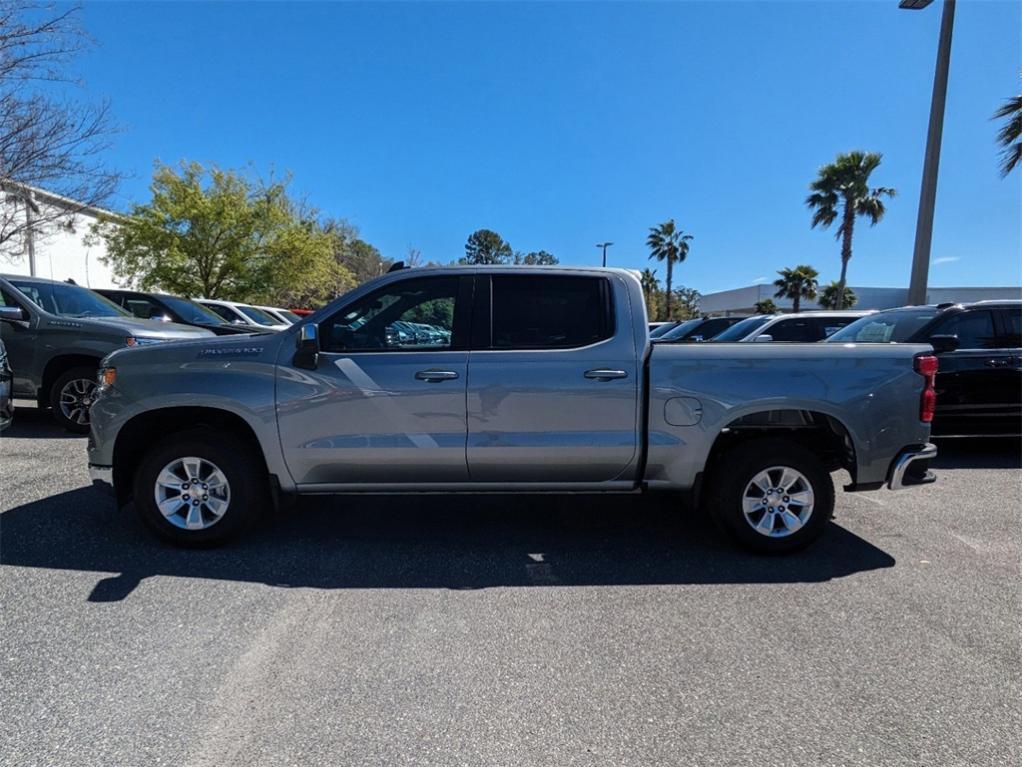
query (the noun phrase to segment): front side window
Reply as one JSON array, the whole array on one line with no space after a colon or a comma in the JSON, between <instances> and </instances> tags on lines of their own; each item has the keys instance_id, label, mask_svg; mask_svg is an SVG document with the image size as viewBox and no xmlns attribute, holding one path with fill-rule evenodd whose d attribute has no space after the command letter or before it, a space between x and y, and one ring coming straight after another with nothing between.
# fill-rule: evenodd
<instances>
[{"instance_id":1,"label":"front side window","mask_svg":"<svg viewBox=\"0 0 1022 767\"><path fill-rule=\"evenodd\" d=\"M236 312L229 306L216 304L206 304L206 306L225 320L231 323L244 323L243 317Z\"/></svg>"},{"instance_id":2,"label":"front side window","mask_svg":"<svg viewBox=\"0 0 1022 767\"><path fill-rule=\"evenodd\" d=\"M781 320L761 332L771 336L774 342L812 342L818 340L822 337L812 321L804 318L800 319L793 318Z\"/></svg>"},{"instance_id":3,"label":"front side window","mask_svg":"<svg viewBox=\"0 0 1022 767\"><path fill-rule=\"evenodd\" d=\"M494 275L492 279L492 349L529 349L582 347L610 338L614 331L609 286L603 277L584 277L530 275L512 276Z\"/></svg>"},{"instance_id":4,"label":"front side window","mask_svg":"<svg viewBox=\"0 0 1022 767\"><path fill-rule=\"evenodd\" d=\"M146 298L125 297L123 306L127 309L135 316L143 319L158 318L163 315L162 309L154 302Z\"/></svg>"},{"instance_id":5,"label":"front side window","mask_svg":"<svg viewBox=\"0 0 1022 767\"><path fill-rule=\"evenodd\" d=\"M718 334L711 339L714 342L736 342L740 341L772 318L770 315L760 315L744 319Z\"/></svg>"},{"instance_id":6,"label":"front side window","mask_svg":"<svg viewBox=\"0 0 1022 767\"><path fill-rule=\"evenodd\" d=\"M992 313L988 311L969 311L956 314L947 318L941 322L931 331L929 335L954 335L958 337L960 349L974 349L997 348L997 341L994 330Z\"/></svg>"},{"instance_id":7,"label":"front side window","mask_svg":"<svg viewBox=\"0 0 1022 767\"><path fill-rule=\"evenodd\" d=\"M390 285L357 300L320 324L321 350L330 352L451 350L454 346L454 327L456 310L460 308L459 295L460 278L454 276L407 280Z\"/></svg>"}]
</instances>

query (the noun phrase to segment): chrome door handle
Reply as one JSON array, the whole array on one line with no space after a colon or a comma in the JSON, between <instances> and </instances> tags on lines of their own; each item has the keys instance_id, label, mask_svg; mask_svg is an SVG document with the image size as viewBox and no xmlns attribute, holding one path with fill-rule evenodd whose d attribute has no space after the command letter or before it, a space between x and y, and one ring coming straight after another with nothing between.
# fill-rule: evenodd
<instances>
[{"instance_id":1,"label":"chrome door handle","mask_svg":"<svg viewBox=\"0 0 1022 767\"><path fill-rule=\"evenodd\" d=\"M627 372L623 370L611 369L593 369L584 372L585 378L601 381L606 381L616 379L622 379L627 377Z\"/></svg>"},{"instance_id":2,"label":"chrome door handle","mask_svg":"<svg viewBox=\"0 0 1022 767\"><path fill-rule=\"evenodd\" d=\"M459 378L459 374L453 371L437 370L425 370L414 373L417 380L433 382L448 380L454 380Z\"/></svg>"}]
</instances>

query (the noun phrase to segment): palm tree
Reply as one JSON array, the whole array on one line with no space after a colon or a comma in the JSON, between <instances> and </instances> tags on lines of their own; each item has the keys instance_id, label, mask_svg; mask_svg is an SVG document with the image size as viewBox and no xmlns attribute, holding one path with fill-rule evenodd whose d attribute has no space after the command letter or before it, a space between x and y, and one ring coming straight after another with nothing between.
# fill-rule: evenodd
<instances>
[{"instance_id":1,"label":"palm tree","mask_svg":"<svg viewBox=\"0 0 1022 767\"><path fill-rule=\"evenodd\" d=\"M896 193L895 189L883 187L870 188L868 184L870 175L880 164L882 157L880 153L857 151L838 155L835 162L820 168L817 179L810 185L811 193L806 199L806 204L813 212L811 226L829 227L840 215L841 221L835 236L842 241L840 285L842 289L837 296L843 296L848 263L852 255L852 238L856 216L866 216L872 225L876 225L885 215L884 197L893 197Z\"/></svg>"},{"instance_id":2,"label":"palm tree","mask_svg":"<svg viewBox=\"0 0 1022 767\"><path fill-rule=\"evenodd\" d=\"M838 291L840 286L838 281L833 281L820 291L819 305L825 309L830 309L851 308L857 301L857 296L851 288L845 287L840 308L837 303Z\"/></svg>"},{"instance_id":3,"label":"palm tree","mask_svg":"<svg viewBox=\"0 0 1022 767\"><path fill-rule=\"evenodd\" d=\"M758 300L754 306L754 312L757 314L775 314L778 310L776 304L769 298Z\"/></svg>"},{"instance_id":4,"label":"palm tree","mask_svg":"<svg viewBox=\"0 0 1022 767\"><path fill-rule=\"evenodd\" d=\"M647 238L647 245L651 251L649 258L667 262L666 281L666 320L670 320L672 316L672 295L673 265L684 261L689 251L689 242L694 238L677 227L673 219L670 219L656 227L652 227Z\"/></svg>"},{"instance_id":5,"label":"palm tree","mask_svg":"<svg viewBox=\"0 0 1022 767\"><path fill-rule=\"evenodd\" d=\"M774 296L778 298L787 298L793 300L793 311L796 313L800 312L801 299L812 300L816 299L818 284L818 272L812 267L808 265L800 265L793 268L787 268L779 271L780 278L773 283L778 289Z\"/></svg>"},{"instance_id":6,"label":"palm tree","mask_svg":"<svg viewBox=\"0 0 1022 767\"><path fill-rule=\"evenodd\" d=\"M1006 122L998 133L997 142L1003 146L1001 170L1002 176L1007 176L1022 160L1022 116L1022 94L1007 100L994 114L993 119L1008 118Z\"/></svg>"},{"instance_id":7,"label":"palm tree","mask_svg":"<svg viewBox=\"0 0 1022 767\"><path fill-rule=\"evenodd\" d=\"M655 320L656 310L656 296L660 287L659 282L656 277L656 270L645 268L642 273L640 280L645 299L648 315L651 320Z\"/></svg>"}]
</instances>

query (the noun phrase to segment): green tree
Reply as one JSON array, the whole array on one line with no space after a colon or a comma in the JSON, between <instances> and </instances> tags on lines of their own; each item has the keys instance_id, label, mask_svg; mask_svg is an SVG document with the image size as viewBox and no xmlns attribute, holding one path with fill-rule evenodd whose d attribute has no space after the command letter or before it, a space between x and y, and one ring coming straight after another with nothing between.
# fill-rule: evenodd
<instances>
[{"instance_id":1,"label":"green tree","mask_svg":"<svg viewBox=\"0 0 1022 767\"><path fill-rule=\"evenodd\" d=\"M756 314L772 314L777 313L778 309L773 300L769 298L758 300L754 306L754 310Z\"/></svg>"},{"instance_id":2,"label":"green tree","mask_svg":"<svg viewBox=\"0 0 1022 767\"><path fill-rule=\"evenodd\" d=\"M147 203L134 205L129 215L115 221L101 220L90 233L106 239L108 262L119 281L147 290L163 290L180 295L284 303L312 301L322 297L331 284L351 278L333 258L331 237L314 219L314 211L304 209L286 196L286 181L268 184L252 181L237 172L185 162L177 169L157 164L150 190L153 198Z\"/></svg>"},{"instance_id":3,"label":"green tree","mask_svg":"<svg viewBox=\"0 0 1022 767\"><path fill-rule=\"evenodd\" d=\"M778 289L774 296L778 298L787 298L793 300L793 310L795 314L799 312L802 299L813 300L817 297L818 279L818 272L812 267L808 265L800 265L793 268L787 268L779 271L780 278L773 283Z\"/></svg>"},{"instance_id":4,"label":"green tree","mask_svg":"<svg viewBox=\"0 0 1022 767\"><path fill-rule=\"evenodd\" d=\"M1022 116L1022 93L1009 99L995 112L993 119L1005 119L1006 121L999 131L997 137L997 141L1002 147L1001 175L1006 177L1022 160Z\"/></svg>"},{"instance_id":5,"label":"green tree","mask_svg":"<svg viewBox=\"0 0 1022 767\"><path fill-rule=\"evenodd\" d=\"M672 320L672 303L673 293L672 288L674 264L683 262L689 253L689 242L694 238L677 227L673 219L669 220L655 227L651 227L647 240L647 245L651 252L649 258L666 263L666 297L665 320Z\"/></svg>"},{"instance_id":6,"label":"green tree","mask_svg":"<svg viewBox=\"0 0 1022 767\"><path fill-rule=\"evenodd\" d=\"M819 169L817 177L810 186L811 193L806 199L806 204L813 212L810 226L827 228L840 217L841 221L835 236L841 241L841 270L839 282L842 290L846 284L847 267L852 255L852 244L855 219L859 216L866 217L872 226L877 224L885 214L884 197L895 197L895 189L869 186L870 175L880 164L883 155L872 152L854 151L846 154L839 154L834 162Z\"/></svg>"},{"instance_id":7,"label":"green tree","mask_svg":"<svg viewBox=\"0 0 1022 767\"><path fill-rule=\"evenodd\" d=\"M857 296L851 288L845 287L842 301L839 307L838 294L840 287L839 281L834 281L822 288L818 302L821 307L828 309L851 308L857 301Z\"/></svg>"},{"instance_id":8,"label":"green tree","mask_svg":"<svg viewBox=\"0 0 1022 767\"><path fill-rule=\"evenodd\" d=\"M660 283L656 276L656 271L648 268L643 270L640 280L647 310L648 318L652 321L656 321L658 317L658 310L660 287Z\"/></svg>"},{"instance_id":9,"label":"green tree","mask_svg":"<svg viewBox=\"0 0 1022 767\"><path fill-rule=\"evenodd\" d=\"M513 255L512 247L496 232L486 229L481 229L474 232L469 236L465 246L465 255L459 262L463 264L490 265L511 263Z\"/></svg>"},{"instance_id":10,"label":"green tree","mask_svg":"<svg viewBox=\"0 0 1022 767\"><path fill-rule=\"evenodd\" d=\"M681 286L673 291L673 301L676 306L675 318L682 320L695 318L700 316L699 303L701 296L697 290Z\"/></svg>"},{"instance_id":11,"label":"green tree","mask_svg":"<svg viewBox=\"0 0 1022 767\"><path fill-rule=\"evenodd\" d=\"M543 250L523 254L519 252L514 253L513 263L517 265L556 265L560 262L557 257Z\"/></svg>"}]
</instances>

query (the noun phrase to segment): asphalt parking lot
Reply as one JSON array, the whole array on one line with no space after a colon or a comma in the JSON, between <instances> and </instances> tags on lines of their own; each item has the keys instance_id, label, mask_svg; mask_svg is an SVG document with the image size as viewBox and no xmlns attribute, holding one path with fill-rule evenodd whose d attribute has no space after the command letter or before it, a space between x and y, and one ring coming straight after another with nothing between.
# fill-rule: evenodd
<instances>
[{"instance_id":1,"label":"asphalt parking lot","mask_svg":"<svg viewBox=\"0 0 1022 767\"><path fill-rule=\"evenodd\" d=\"M235 547L210 551L178 551L152 540L134 519L87 485L83 438L68 438L43 414L23 408L0 442L0 588L2 596L2 763L12 765L643 765L1005 765L1022 763L1022 635L1020 621L1022 471L1017 444L943 443L937 485L900 493L838 494L837 518L823 541L796 557L764 558L740 553L700 519L678 513L667 499L628 497L350 497L306 503Z\"/></svg>"}]
</instances>

